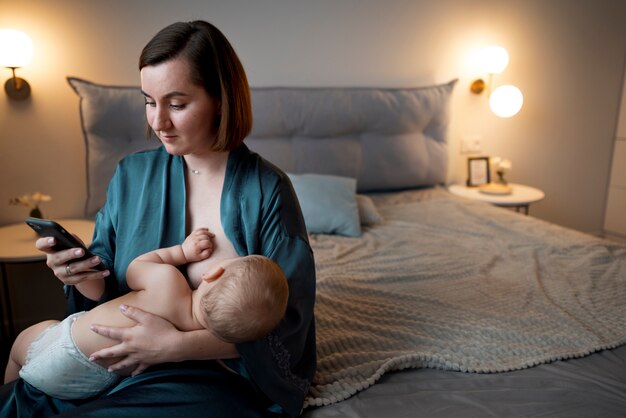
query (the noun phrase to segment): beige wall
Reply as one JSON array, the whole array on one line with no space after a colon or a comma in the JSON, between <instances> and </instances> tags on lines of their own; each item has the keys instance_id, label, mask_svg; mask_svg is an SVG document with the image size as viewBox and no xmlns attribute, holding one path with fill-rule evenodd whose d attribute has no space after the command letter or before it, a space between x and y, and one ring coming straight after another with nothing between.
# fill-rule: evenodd
<instances>
[{"instance_id":1,"label":"beige wall","mask_svg":"<svg viewBox=\"0 0 626 418\"><path fill-rule=\"evenodd\" d=\"M510 180L543 188L548 198L531 208L534 216L594 234L601 231L626 50L626 2L622 0L326 0L309 1L272 0L187 1L123 0L105 1L75 0L0 1L0 27L12 27L29 33L36 49L32 64L18 73L31 83L33 99L26 103L11 102L0 92L0 225L22 220L24 210L6 205L10 197L37 190L53 195L53 201L42 206L48 218L81 217L85 196L84 148L80 130L77 98L64 80L67 74L106 84L138 84L137 57L143 45L159 29L172 21L202 18L211 21L223 30L240 54L253 86L411 86L438 83L460 77L453 104L450 181L465 180L464 157L459 155L459 139L465 135L480 135L484 154L505 156L514 162ZM476 74L468 64L468 57L477 47L495 43L507 48L511 57L509 68L494 80L497 84L512 83L521 88L525 96L525 108L513 119L500 119L489 112L484 96L472 96L467 89ZM0 72L8 78L8 69Z\"/></svg>"}]
</instances>

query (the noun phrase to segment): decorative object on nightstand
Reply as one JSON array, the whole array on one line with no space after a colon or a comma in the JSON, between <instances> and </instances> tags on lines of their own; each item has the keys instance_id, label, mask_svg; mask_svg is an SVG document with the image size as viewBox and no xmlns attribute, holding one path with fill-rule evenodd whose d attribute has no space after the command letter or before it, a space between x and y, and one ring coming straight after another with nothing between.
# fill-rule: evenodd
<instances>
[{"instance_id":1,"label":"decorative object on nightstand","mask_svg":"<svg viewBox=\"0 0 626 418\"><path fill-rule=\"evenodd\" d=\"M482 193L497 195L506 195L512 193L512 186L508 184L508 183L504 176L512 167L511 161L507 159L503 159L499 157L494 157L490 159L492 171L497 174L497 178L487 184L481 186L479 189Z\"/></svg>"},{"instance_id":2,"label":"decorative object on nightstand","mask_svg":"<svg viewBox=\"0 0 626 418\"><path fill-rule=\"evenodd\" d=\"M18 205L30 209L29 217L44 218L43 214L39 206L43 202L47 202L52 200L51 196L43 194L39 192L36 192L31 195L24 195L10 199L9 202L10 205Z\"/></svg>"},{"instance_id":3,"label":"decorative object on nightstand","mask_svg":"<svg viewBox=\"0 0 626 418\"><path fill-rule=\"evenodd\" d=\"M488 184L490 181L490 172L489 157L483 156L479 157L468 157L468 172L467 187L475 187Z\"/></svg>"},{"instance_id":4,"label":"decorative object on nightstand","mask_svg":"<svg viewBox=\"0 0 626 418\"><path fill-rule=\"evenodd\" d=\"M448 190L455 195L475 200L486 202L496 206L515 208L517 212L523 211L527 216L529 213L529 205L544 199L545 195L542 190L532 187L520 184L508 183L511 188L511 193L507 194L489 194L481 192L480 188L470 187L459 184L454 184L449 186Z\"/></svg>"}]
</instances>

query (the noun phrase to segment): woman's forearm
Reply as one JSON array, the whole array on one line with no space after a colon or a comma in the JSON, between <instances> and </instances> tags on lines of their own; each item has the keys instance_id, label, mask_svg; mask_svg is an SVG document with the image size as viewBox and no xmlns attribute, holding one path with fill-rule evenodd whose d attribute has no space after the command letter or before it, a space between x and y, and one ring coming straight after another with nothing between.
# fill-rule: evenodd
<instances>
[{"instance_id":1,"label":"woman's forearm","mask_svg":"<svg viewBox=\"0 0 626 418\"><path fill-rule=\"evenodd\" d=\"M91 279L89 280L85 280L74 285L79 292L84 296L91 300L95 301L99 300L103 293L105 288L104 279Z\"/></svg>"},{"instance_id":2,"label":"woman's forearm","mask_svg":"<svg viewBox=\"0 0 626 418\"><path fill-rule=\"evenodd\" d=\"M161 317L131 306L122 305L120 309L123 315L134 321L136 325L129 327L113 327L97 324L91 324L91 330L100 335L120 341L120 343L100 350L91 354L90 359L94 361L104 359L118 358L118 362L109 366L111 371L124 370L131 370L134 375L140 373L148 367L157 364L190 360L224 359L237 358L239 354L233 344L225 343L205 329L184 332L176 329L172 323Z\"/></svg>"},{"instance_id":3,"label":"woman's forearm","mask_svg":"<svg viewBox=\"0 0 626 418\"><path fill-rule=\"evenodd\" d=\"M238 358L239 354L234 344L225 342L219 339L210 332L206 330L195 330L197 331L180 332L180 342L174 355L175 361L196 360L225 359Z\"/></svg>"}]
</instances>

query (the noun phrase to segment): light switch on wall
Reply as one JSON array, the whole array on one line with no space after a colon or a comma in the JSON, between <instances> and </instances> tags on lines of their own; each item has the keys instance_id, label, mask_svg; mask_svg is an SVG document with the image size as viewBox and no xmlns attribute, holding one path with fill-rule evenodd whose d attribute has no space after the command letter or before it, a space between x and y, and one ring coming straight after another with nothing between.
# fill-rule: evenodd
<instances>
[{"instance_id":1,"label":"light switch on wall","mask_svg":"<svg viewBox=\"0 0 626 418\"><path fill-rule=\"evenodd\" d=\"M461 139L461 149L460 154L475 154L481 152L481 135L464 135Z\"/></svg>"}]
</instances>

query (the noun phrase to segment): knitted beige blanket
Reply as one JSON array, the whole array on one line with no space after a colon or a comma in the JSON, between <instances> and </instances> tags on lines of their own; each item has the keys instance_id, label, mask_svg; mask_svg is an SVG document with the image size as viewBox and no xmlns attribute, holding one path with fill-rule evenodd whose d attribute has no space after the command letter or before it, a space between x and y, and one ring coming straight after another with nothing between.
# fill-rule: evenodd
<instances>
[{"instance_id":1,"label":"knitted beige blanket","mask_svg":"<svg viewBox=\"0 0 626 418\"><path fill-rule=\"evenodd\" d=\"M516 370L552 361L584 356L598 350L615 347L626 342L626 247L566 229L503 209L446 195L423 201L398 203L379 206L385 222L366 229L360 238L319 235L310 237L317 263L318 287L316 310L318 362L318 378L305 402L305 406L327 405L347 398L375 383L385 373L392 370L426 367L456 371L487 373Z\"/></svg>"}]
</instances>

